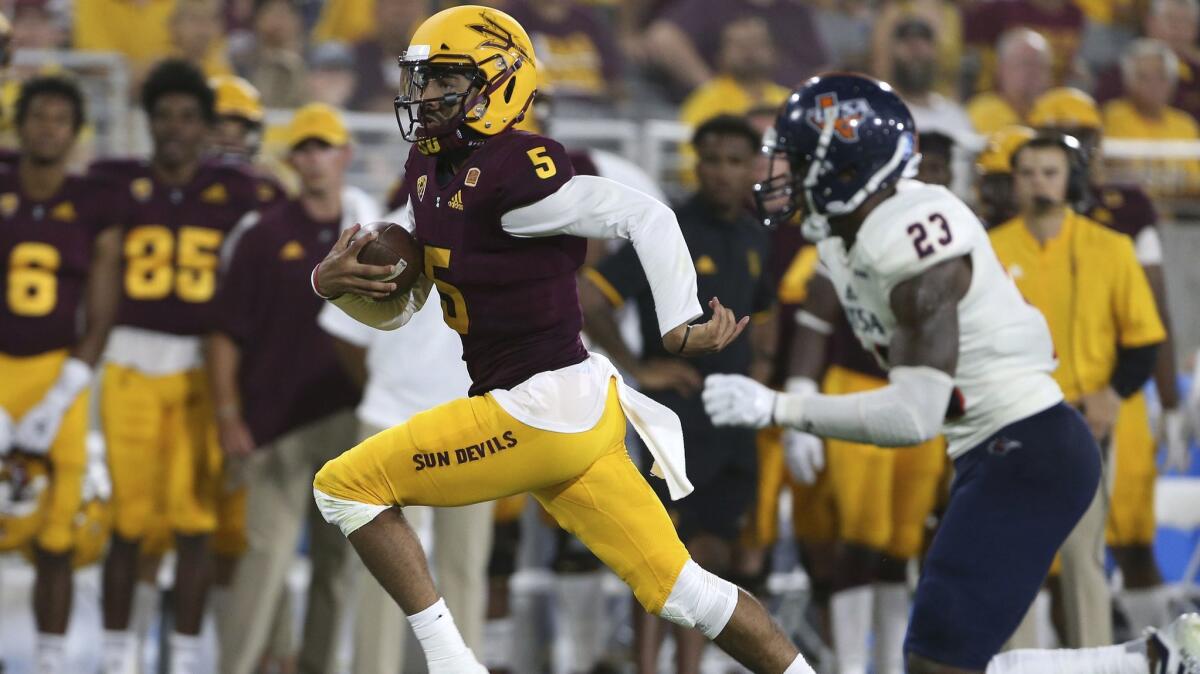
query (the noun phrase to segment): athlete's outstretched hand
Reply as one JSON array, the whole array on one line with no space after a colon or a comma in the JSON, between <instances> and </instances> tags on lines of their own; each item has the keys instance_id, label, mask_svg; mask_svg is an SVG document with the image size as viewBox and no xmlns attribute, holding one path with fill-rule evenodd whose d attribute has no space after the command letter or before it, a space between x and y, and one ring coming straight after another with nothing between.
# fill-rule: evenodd
<instances>
[{"instance_id":1,"label":"athlete's outstretched hand","mask_svg":"<svg viewBox=\"0 0 1200 674\"><path fill-rule=\"evenodd\" d=\"M823 472L825 465L824 441L819 437L805 432L786 427L783 431L782 441L786 465L790 473L796 481L806 485L811 485L815 483L819 475Z\"/></svg>"},{"instance_id":2,"label":"athlete's outstretched hand","mask_svg":"<svg viewBox=\"0 0 1200 674\"><path fill-rule=\"evenodd\" d=\"M374 277L386 277L395 272L393 265L369 265L358 262L357 257L360 250L368 243L377 238L377 233L371 232L354 240L354 236L362 227L357 224L343 231L331 250L314 271L313 278L314 288L319 295L326 298L334 298L345 293L357 294L374 299L383 299L396 289L396 283L371 280Z\"/></svg>"},{"instance_id":3,"label":"athlete's outstretched hand","mask_svg":"<svg viewBox=\"0 0 1200 674\"><path fill-rule=\"evenodd\" d=\"M687 356L694 356L721 351L740 335L748 323L748 316L738 320L731 310L721 305L718 298L714 297L708 302L714 316L708 322L691 326L683 325L676 327L663 336L663 345L669 353Z\"/></svg>"},{"instance_id":4,"label":"athlete's outstretched hand","mask_svg":"<svg viewBox=\"0 0 1200 674\"><path fill-rule=\"evenodd\" d=\"M746 376L733 374L713 374L706 378L702 399L706 410L715 426L735 426L755 428L764 428L772 423L773 411L778 393L773 390Z\"/></svg>"}]
</instances>

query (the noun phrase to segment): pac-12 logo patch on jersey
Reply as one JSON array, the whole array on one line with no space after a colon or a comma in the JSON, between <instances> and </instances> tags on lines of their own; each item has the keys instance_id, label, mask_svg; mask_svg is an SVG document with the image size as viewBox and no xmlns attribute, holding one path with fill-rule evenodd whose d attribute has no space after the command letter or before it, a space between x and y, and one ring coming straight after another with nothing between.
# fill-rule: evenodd
<instances>
[{"instance_id":1,"label":"pac-12 logo patch on jersey","mask_svg":"<svg viewBox=\"0 0 1200 674\"><path fill-rule=\"evenodd\" d=\"M865 98L858 98L840 102L836 93L831 92L819 96L817 100L818 107L810 111L806 117L808 123L818 131L822 132L829 109L835 110L834 130L843 142L852 142L859 141L858 126L859 122L868 114L872 114L872 110Z\"/></svg>"}]
</instances>

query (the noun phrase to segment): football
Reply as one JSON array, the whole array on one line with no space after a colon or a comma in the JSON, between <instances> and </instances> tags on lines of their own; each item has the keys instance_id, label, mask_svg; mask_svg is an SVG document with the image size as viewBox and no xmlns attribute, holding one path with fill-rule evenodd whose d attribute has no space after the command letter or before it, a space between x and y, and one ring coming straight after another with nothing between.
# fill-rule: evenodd
<instances>
[{"instance_id":1,"label":"football","mask_svg":"<svg viewBox=\"0 0 1200 674\"><path fill-rule=\"evenodd\" d=\"M396 265L397 269L394 276L381 279L391 281L397 285L397 289L392 293L393 297L406 293L417 280L422 264L422 247L413 236L401 225L389 222L379 221L363 225L354 238L365 236L373 232L377 234L377 239L366 244L359 252L357 258L360 263L374 265Z\"/></svg>"}]
</instances>

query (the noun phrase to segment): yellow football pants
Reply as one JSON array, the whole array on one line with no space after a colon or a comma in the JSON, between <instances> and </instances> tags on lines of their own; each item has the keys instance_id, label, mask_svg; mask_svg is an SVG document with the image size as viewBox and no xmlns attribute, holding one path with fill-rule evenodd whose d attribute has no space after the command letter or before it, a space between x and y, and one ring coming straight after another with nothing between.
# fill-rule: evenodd
<instances>
[{"instance_id":1,"label":"yellow football pants","mask_svg":"<svg viewBox=\"0 0 1200 674\"><path fill-rule=\"evenodd\" d=\"M631 587L646 611L659 613L689 555L674 530L665 508L629 458L624 443L626 423L617 398L615 382L610 384L606 409L596 427L580 433L555 433L525 425L504 411L490 394L458 399L419 414L402 424L375 435L325 465L315 478L314 488L332 497L375 505L462 506L530 491L561 526L579 538Z\"/></svg>"},{"instance_id":2,"label":"yellow football pants","mask_svg":"<svg viewBox=\"0 0 1200 674\"><path fill-rule=\"evenodd\" d=\"M51 467L50 482L38 513L22 521L0 522L0 546L10 550L32 540L49 553L62 553L74 547L74 521L82 506L82 487L87 461L86 446L88 393L85 389L76 399L64 415L48 454ZM16 424L32 408L38 404L57 379L69 353L64 349L23 357L0 355L0 404Z\"/></svg>"},{"instance_id":3,"label":"yellow football pants","mask_svg":"<svg viewBox=\"0 0 1200 674\"><path fill-rule=\"evenodd\" d=\"M1111 546L1149 545L1154 541L1156 525L1154 508L1155 482L1157 477L1155 440L1151 431L1144 393L1140 392L1122 402L1113 432L1114 447L1113 452L1114 472L1105 540Z\"/></svg>"},{"instance_id":4,"label":"yellow football pants","mask_svg":"<svg viewBox=\"0 0 1200 674\"><path fill-rule=\"evenodd\" d=\"M774 544L778 537L780 496L785 488L791 490L793 531L797 539L809 543L831 543L836 540L838 528L835 502L827 472L822 472L813 485L804 485L793 480L787 469L782 449L782 430L776 427L761 430L756 438L759 464L758 496L753 521L744 541L749 547L763 548Z\"/></svg>"},{"instance_id":5,"label":"yellow football pants","mask_svg":"<svg viewBox=\"0 0 1200 674\"><path fill-rule=\"evenodd\" d=\"M935 505L939 487L947 462L944 439L938 438L912 447L888 448L833 439L826 440L826 469L836 500L840 539L886 553L898 559L910 559L920 553L924 539L925 521ZM826 374L823 390L830 395L850 394L879 388L887 382L848 369L832 366Z\"/></svg>"},{"instance_id":6,"label":"yellow football pants","mask_svg":"<svg viewBox=\"0 0 1200 674\"><path fill-rule=\"evenodd\" d=\"M190 535L211 533L216 527L216 503L220 478L220 464L211 448L217 441L206 378L202 370L196 370L161 376L149 376L132 369L110 364L106 367L101 384L101 413L112 481L115 528L121 538L139 540L157 529ZM155 521L160 518L165 519L166 527Z\"/></svg>"}]
</instances>

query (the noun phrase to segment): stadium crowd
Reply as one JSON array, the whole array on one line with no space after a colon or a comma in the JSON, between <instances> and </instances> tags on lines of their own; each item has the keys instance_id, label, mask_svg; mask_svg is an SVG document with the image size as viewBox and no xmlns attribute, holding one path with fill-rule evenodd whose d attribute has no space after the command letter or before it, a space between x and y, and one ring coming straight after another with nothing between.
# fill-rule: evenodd
<instances>
[{"instance_id":1,"label":"stadium crowd","mask_svg":"<svg viewBox=\"0 0 1200 674\"><path fill-rule=\"evenodd\" d=\"M451 251L426 247L425 268L441 298L394 333L367 328L312 293L311 272L352 225L409 217L405 155L374 157L387 193L354 185L352 164L378 150L355 140L360 120L403 113L392 102L403 83L397 60L424 19L455 3L436 0L2 0L5 68L0 96L0 453L0 551L25 556L0 571L33 564L32 610L3 620L35 623L37 636L18 653L0 652L2 672L85 673L424 672L405 617L313 502L313 479L327 460L428 408L466 395L471 385L458 336L468 329L456 287L435 280ZM954 476L942 438L901 450L820 438L795 430L714 428L699 398L706 375L738 372L780 389L851 393L881 387L888 377L859 343L796 218L768 230L754 217L754 184L767 174L761 139L794 86L818 72L854 70L886 81L906 102L918 125L922 181L948 186L974 207L1023 296L1046 315L1060 362L1055 378L1106 449L1107 478L1009 646L1105 646L1165 623L1196 599L1175 593L1155 557L1154 489L1159 472L1195 473L1193 437L1200 437L1200 393L1177 384L1198 344L1173 342L1166 280L1196 273L1168 269L1159 220L1186 221L1200 212L1200 144L1107 155L1106 140L1200 141L1200 0L507 0L484 3L509 13L528 30L537 55L539 96L516 128L537 132L563 121L676 119L688 129L675 166L651 176L631 157L584 145L567 147L574 174L603 176L673 204L694 263L701 293L752 319L745 335L721 353L686 360L661 348L651 285L632 247L591 241L577 283L588 345L608 355L630 383L680 416L694 494L673 502L666 481L650 477L693 560L763 599L821 673L900 673L912 584ZM645 614L590 551L524 495L461 508L405 508L405 515L430 541L431 567L467 643L494 674L741 671L696 633ZM64 58L96 52L121 55L130 117L114 123L148 131L148 154L98 152L95 89L81 84L101 76ZM101 567L102 637L68 645L82 620L72 575ZM493 437L458 451L471 462L505 440ZM529 155L543 178L558 170L550 157ZM417 456L417 470L436 467L439 456ZM1113 569L1096 558L1107 544Z\"/></svg>"}]
</instances>

